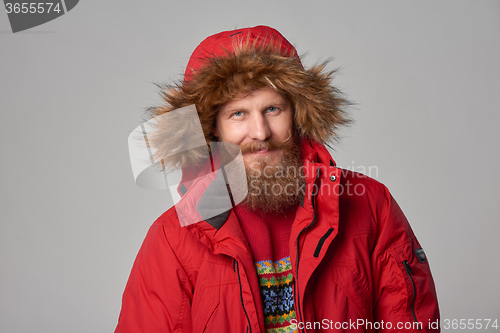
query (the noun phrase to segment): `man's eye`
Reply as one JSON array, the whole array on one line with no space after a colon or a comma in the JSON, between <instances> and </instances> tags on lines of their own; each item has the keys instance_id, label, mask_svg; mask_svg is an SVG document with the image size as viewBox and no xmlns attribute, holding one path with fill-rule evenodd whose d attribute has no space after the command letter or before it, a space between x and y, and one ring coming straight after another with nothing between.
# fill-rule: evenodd
<instances>
[{"instance_id":1,"label":"man's eye","mask_svg":"<svg viewBox=\"0 0 500 333\"><path fill-rule=\"evenodd\" d=\"M232 117L234 116L239 117L243 115L243 112L239 111L235 112L230 116Z\"/></svg>"},{"instance_id":2,"label":"man's eye","mask_svg":"<svg viewBox=\"0 0 500 333\"><path fill-rule=\"evenodd\" d=\"M278 108L276 107L269 107L268 110L268 112L274 112L278 110Z\"/></svg>"}]
</instances>

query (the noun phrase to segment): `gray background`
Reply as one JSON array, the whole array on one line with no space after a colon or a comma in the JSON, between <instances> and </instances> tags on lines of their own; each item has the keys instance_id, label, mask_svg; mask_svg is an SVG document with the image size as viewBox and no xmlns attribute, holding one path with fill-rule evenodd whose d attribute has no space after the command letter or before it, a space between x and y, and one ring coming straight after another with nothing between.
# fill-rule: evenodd
<instances>
[{"instance_id":1,"label":"gray background","mask_svg":"<svg viewBox=\"0 0 500 333\"><path fill-rule=\"evenodd\" d=\"M342 133L344 138L333 155L339 165L359 170L372 166L371 175L387 185L403 209L431 262L443 319L500 318L499 255L500 189L499 164L500 1L287 1L281 0L244 2L174 1L86 1L81 1L69 14L23 33L11 34L6 12L0 12L0 158L0 270L0 332L113 332L121 306L121 298L133 261L150 224L171 205L166 191L144 190L134 184L128 157L127 136L141 121L144 109L160 101L153 83L178 79L193 49L208 35L234 28L264 24L277 28L304 54L306 67L334 55L330 68L343 67L335 82L357 104L352 111L357 124Z\"/></svg>"}]
</instances>

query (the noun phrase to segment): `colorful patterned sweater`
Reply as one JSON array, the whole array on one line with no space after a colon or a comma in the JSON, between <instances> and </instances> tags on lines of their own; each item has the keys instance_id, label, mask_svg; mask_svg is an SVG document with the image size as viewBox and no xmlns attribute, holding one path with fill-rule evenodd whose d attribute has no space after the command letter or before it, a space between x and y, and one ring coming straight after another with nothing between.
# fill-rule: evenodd
<instances>
[{"instance_id":1,"label":"colorful patterned sweater","mask_svg":"<svg viewBox=\"0 0 500 333\"><path fill-rule=\"evenodd\" d=\"M235 211L242 228L248 240L253 256L259 280L266 333L287 333L298 332L293 330L290 320L295 317L292 282L293 277L289 254L289 242L292 224L295 216L296 206L292 207L282 214L278 215L253 212L248 210L241 206L236 206Z\"/></svg>"}]
</instances>

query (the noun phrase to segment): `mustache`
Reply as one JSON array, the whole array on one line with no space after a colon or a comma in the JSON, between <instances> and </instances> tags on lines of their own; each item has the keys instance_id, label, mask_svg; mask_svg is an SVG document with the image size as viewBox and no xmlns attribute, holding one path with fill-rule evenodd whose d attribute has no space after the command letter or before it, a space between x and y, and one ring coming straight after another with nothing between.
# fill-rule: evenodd
<instances>
[{"instance_id":1,"label":"mustache","mask_svg":"<svg viewBox=\"0 0 500 333\"><path fill-rule=\"evenodd\" d=\"M291 138L291 132L289 136L285 141L282 141L272 138L267 139L263 141L253 141L249 143L245 144L240 147L242 154L253 153L262 150L270 150L268 151L282 149L286 147Z\"/></svg>"}]
</instances>

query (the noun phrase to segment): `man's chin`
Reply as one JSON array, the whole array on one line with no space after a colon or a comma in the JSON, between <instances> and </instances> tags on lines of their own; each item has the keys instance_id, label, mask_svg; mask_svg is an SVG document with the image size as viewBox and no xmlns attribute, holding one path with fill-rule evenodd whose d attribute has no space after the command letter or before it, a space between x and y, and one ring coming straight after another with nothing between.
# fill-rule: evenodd
<instances>
[{"instance_id":1,"label":"man's chin","mask_svg":"<svg viewBox=\"0 0 500 333\"><path fill-rule=\"evenodd\" d=\"M248 195L243 204L250 209L267 213L281 213L289 207L299 203L304 194L305 188L304 177L302 171L302 162L300 158L300 150L296 146L289 149L281 149L276 152L275 158L266 154L244 154L248 188Z\"/></svg>"}]
</instances>

